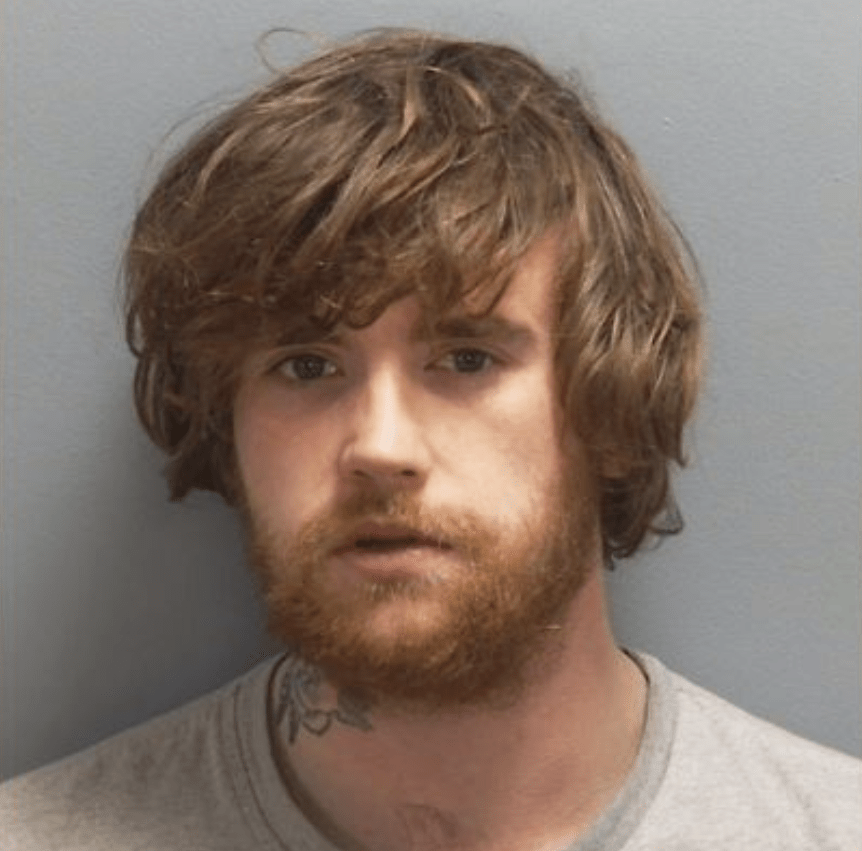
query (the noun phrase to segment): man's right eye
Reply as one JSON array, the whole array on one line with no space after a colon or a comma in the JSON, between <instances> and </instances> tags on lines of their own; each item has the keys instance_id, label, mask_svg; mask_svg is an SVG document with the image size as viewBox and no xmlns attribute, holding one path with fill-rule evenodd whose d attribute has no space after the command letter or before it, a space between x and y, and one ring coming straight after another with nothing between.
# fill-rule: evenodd
<instances>
[{"instance_id":1,"label":"man's right eye","mask_svg":"<svg viewBox=\"0 0 862 851\"><path fill-rule=\"evenodd\" d=\"M309 382L330 377L336 373L338 367L330 360L322 356L313 354L302 354L286 358L278 364L277 371L288 379L300 382Z\"/></svg>"}]
</instances>

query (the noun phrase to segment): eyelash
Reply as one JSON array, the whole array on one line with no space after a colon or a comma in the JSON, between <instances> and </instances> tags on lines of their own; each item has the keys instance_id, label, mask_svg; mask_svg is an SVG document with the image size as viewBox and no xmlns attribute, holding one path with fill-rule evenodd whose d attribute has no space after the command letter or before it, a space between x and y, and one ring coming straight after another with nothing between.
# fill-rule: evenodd
<instances>
[{"instance_id":1,"label":"eyelash","mask_svg":"<svg viewBox=\"0 0 862 851\"><path fill-rule=\"evenodd\" d=\"M290 380L300 383L306 383L331 377L337 372L337 367L332 360L324 356L313 353L302 353L297 355L292 355L280 361L275 365L274 369L281 374ZM307 366L310 360L322 364L328 364L332 369L329 374L303 378L296 374L292 375L288 374L288 369L291 364L295 365L302 362Z\"/></svg>"},{"instance_id":2,"label":"eyelash","mask_svg":"<svg viewBox=\"0 0 862 851\"><path fill-rule=\"evenodd\" d=\"M498 364L500 360L490 352L482 348L470 347L459 347L449 351L435 361L434 366L438 365L447 360L453 360L462 354L479 355L482 357L482 365L477 369L469 369L465 371L459 371L453 368L451 371L463 375L477 375L486 372L490 367Z\"/></svg>"},{"instance_id":3,"label":"eyelash","mask_svg":"<svg viewBox=\"0 0 862 851\"><path fill-rule=\"evenodd\" d=\"M453 348L433 360L427 368L448 371L458 375L480 375L486 373L490 368L499 364L501 360L492 353L482 348L465 346ZM290 380L299 383L310 383L333 377L338 371L338 367L334 361L323 355L309 352L289 356L280 361L274 366L274 370L280 373ZM455 359L464 354L468 354L473 357L477 355L481 357L481 365L475 369L459 370L455 368ZM307 367L310 362L327 367L326 374L302 377L295 373L295 367L302 363ZM452 366L443 366L448 361ZM294 370L289 370L292 365Z\"/></svg>"}]
</instances>

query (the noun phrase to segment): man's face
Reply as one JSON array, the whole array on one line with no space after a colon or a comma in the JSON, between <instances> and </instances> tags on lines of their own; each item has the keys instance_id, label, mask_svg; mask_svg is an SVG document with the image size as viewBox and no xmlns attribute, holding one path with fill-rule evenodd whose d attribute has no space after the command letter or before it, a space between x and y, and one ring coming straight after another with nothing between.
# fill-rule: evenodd
<instances>
[{"instance_id":1,"label":"man's face","mask_svg":"<svg viewBox=\"0 0 862 851\"><path fill-rule=\"evenodd\" d=\"M479 319L457 312L430 329L414 295L392 303L372 325L362 329L337 328L332 337L256 353L248 359L234 409L235 447L253 563L263 578L272 631L322 668L333 684L391 704L430 708L481 703L517 690L526 661L534 657L600 557L595 496L579 444L572 436L562 437L561 414L554 383L552 325L556 242L549 238L536 244L521 262L507 290L490 315Z\"/></svg>"}]
</instances>

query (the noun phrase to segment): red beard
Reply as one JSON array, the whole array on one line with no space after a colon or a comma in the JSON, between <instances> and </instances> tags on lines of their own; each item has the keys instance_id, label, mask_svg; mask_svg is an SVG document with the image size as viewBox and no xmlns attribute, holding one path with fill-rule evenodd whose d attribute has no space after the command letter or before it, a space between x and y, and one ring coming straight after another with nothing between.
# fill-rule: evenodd
<instances>
[{"instance_id":1,"label":"red beard","mask_svg":"<svg viewBox=\"0 0 862 851\"><path fill-rule=\"evenodd\" d=\"M554 494L546 497L544 508L517 529L502 527L464 511L424 510L410 494L364 493L342 503L332 513L304 525L293 541L286 541L273 529L264 527L245 509L250 558L263 583L270 633L295 649L305 661L320 668L333 686L372 704L425 713L467 706L506 706L523 692L525 668L540 656L547 656L554 644L553 631L596 562L596 515L592 502ZM365 581L347 590L333 582L330 569L332 553L361 524L370 521L408 527L423 537L446 542L459 557L443 578L425 575L389 581ZM398 621L394 629L377 630L374 623L391 615Z\"/></svg>"}]
</instances>

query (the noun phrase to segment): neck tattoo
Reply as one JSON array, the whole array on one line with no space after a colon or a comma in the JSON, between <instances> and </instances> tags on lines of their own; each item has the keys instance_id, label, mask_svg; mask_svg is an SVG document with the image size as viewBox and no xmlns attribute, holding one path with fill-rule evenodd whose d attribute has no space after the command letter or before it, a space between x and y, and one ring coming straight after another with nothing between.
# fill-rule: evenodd
<instances>
[{"instance_id":1,"label":"neck tattoo","mask_svg":"<svg viewBox=\"0 0 862 851\"><path fill-rule=\"evenodd\" d=\"M294 743L301 728L320 737L326 732L334 721L366 731L371 730L372 725L368 717L370 705L358 697L338 690L336 706L325 708L319 707L321 687L324 681L323 672L318 668L303 661L297 653L291 651L285 660L285 669L278 698L276 722L280 726L287 721L289 743Z\"/></svg>"}]
</instances>

